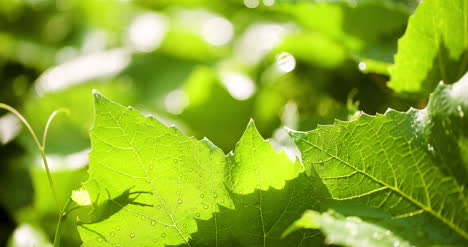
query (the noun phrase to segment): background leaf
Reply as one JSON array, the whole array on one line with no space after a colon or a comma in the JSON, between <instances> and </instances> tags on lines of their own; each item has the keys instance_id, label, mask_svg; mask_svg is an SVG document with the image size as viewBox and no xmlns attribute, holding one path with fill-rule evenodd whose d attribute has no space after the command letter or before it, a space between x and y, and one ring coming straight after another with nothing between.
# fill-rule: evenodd
<instances>
[{"instance_id":1,"label":"background leaf","mask_svg":"<svg viewBox=\"0 0 468 247\"><path fill-rule=\"evenodd\" d=\"M417 93L428 94L433 90L439 81L447 83L454 83L463 76L468 69L468 23L467 19L468 7L467 2L463 0L452 0L448 1L432 0L422 1L419 7L409 21L407 29L404 36L399 41L398 48L398 52L395 58L395 65L391 67L390 71L391 79L388 85L397 92L406 93Z\"/></svg>"}]
</instances>

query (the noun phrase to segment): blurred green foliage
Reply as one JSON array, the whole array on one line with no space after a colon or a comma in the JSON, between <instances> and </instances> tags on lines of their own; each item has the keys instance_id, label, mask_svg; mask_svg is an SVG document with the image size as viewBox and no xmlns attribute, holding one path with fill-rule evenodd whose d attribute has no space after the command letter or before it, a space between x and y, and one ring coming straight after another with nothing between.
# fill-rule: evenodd
<instances>
[{"instance_id":1,"label":"blurred green foliage","mask_svg":"<svg viewBox=\"0 0 468 247\"><path fill-rule=\"evenodd\" d=\"M262 136L276 138L273 133L285 126L301 130L310 130L321 124L330 124L336 119L346 120L356 113L357 107L367 113L383 112L389 107L399 110L407 110L410 106L421 107L425 105L425 98L400 98L387 87L389 65L393 64L398 39L403 35L409 17L417 6L417 0L307 1L252 1L258 4L252 9L251 1L233 0L216 1L200 0L139 0L129 1L107 0L2 0L0 4L0 102L10 104L21 111L40 134L50 113L61 107L69 108L70 117L61 116L53 123L48 140L47 151L52 157L53 176L60 190L61 204L72 188L77 190L86 179L86 153L90 146L88 131L93 122L92 89L97 89L108 97L158 117L168 125L174 124L187 134L198 138L207 137L227 152L233 149L250 117L255 119ZM37 150L27 132L21 131L17 137L0 145L1 160L0 187L0 245L4 244L16 228L25 225L37 229L39 238L53 239L55 227L55 213ZM67 246L79 246L80 240L70 223L66 227L63 239Z\"/></svg>"}]
</instances>

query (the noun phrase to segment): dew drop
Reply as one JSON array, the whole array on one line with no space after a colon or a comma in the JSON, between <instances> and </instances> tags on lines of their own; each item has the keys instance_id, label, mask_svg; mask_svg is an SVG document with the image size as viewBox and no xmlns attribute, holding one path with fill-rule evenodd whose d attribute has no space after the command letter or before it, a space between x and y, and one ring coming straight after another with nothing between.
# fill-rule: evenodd
<instances>
[{"instance_id":1,"label":"dew drop","mask_svg":"<svg viewBox=\"0 0 468 247\"><path fill-rule=\"evenodd\" d=\"M132 232L130 235L130 238L134 238L135 236L134 232L133 234Z\"/></svg>"},{"instance_id":2,"label":"dew drop","mask_svg":"<svg viewBox=\"0 0 468 247\"><path fill-rule=\"evenodd\" d=\"M110 235L112 237L116 236L115 235L115 232L111 232Z\"/></svg>"},{"instance_id":3,"label":"dew drop","mask_svg":"<svg viewBox=\"0 0 468 247\"><path fill-rule=\"evenodd\" d=\"M161 236L162 237L164 238L166 235L166 233L162 233Z\"/></svg>"},{"instance_id":4,"label":"dew drop","mask_svg":"<svg viewBox=\"0 0 468 247\"><path fill-rule=\"evenodd\" d=\"M191 172L193 172L195 170L192 168L188 170Z\"/></svg>"},{"instance_id":5,"label":"dew drop","mask_svg":"<svg viewBox=\"0 0 468 247\"><path fill-rule=\"evenodd\" d=\"M149 168L147 169L152 170L153 168L153 166L149 166Z\"/></svg>"},{"instance_id":6,"label":"dew drop","mask_svg":"<svg viewBox=\"0 0 468 247\"><path fill-rule=\"evenodd\" d=\"M464 113L462 108L461 105L457 105L457 110L460 117L463 118L464 117Z\"/></svg>"},{"instance_id":7,"label":"dew drop","mask_svg":"<svg viewBox=\"0 0 468 247\"><path fill-rule=\"evenodd\" d=\"M161 205L157 205L156 209L157 207L157 209L161 209Z\"/></svg>"},{"instance_id":8,"label":"dew drop","mask_svg":"<svg viewBox=\"0 0 468 247\"><path fill-rule=\"evenodd\" d=\"M204 198L204 194L200 194L200 197L203 198Z\"/></svg>"},{"instance_id":9,"label":"dew drop","mask_svg":"<svg viewBox=\"0 0 468 247\"><path fill-rule=\"evenodd\" d=\"M103 239L99 237L97 240L99 241L97 242L103 242Z\"/></svg>"},{"instance_id":10,"label":"dew drop","mask_svg":"<svg viewBox=\"0 0 468 247\"><path fill-rule=\"evenodd\" d=\"M173 160L173 163L177 163L179 161L177 160Z\"/></svg>"},{"instance_id":11,"label":"dew drop","mask_svg":"<svg viewBox=\"0 0 468 247\"><path fill-rule=\"evenodd\" d=\"M151 221L151 225L153 226L157 223L155 221Z\"/></svg>"},{"instance_id":12,"label":"dew drop","mask_svg":"<svg viewBox=\"0 0 468 247\"><path fill-rule=\"evenodd\" d=\"M119 231L120 229L120 227L116 227L116 230Z\"/></svg>"},{"instance_id":13,"label":"dew drop","mask_svg":"<svg viewBox=\"0 0 468 247\"><path fill-rule=\"evenodd\" d=\"M151 180L150 179L146 179L147 184L148 183L151 183Z\"/></svg>"},{"instance_id":14,"label":"dew drop","mask_svg":"<svg viewBox=\"0 0 468 247\"><path fill-rule=\"evenodd\" d=\"M209 207L209 206L205 204L203 207L204 209L208 209Z\"/></svg>"},{"instance_id":15,"label":"dew drop","mask_svg":"<svg viewBox=\"0 0 468 247\"><path fill-rule=\"evenodd\" d=\"M153 238L153 242L157 242L159 240L155 238L154 240Z\"/></svg>"},{"instance_id":16,"label":"dew drop","mask_svg":"<svg viewBox=\"0 0 468 247\"><path fill-rule=\"evenodd\" d=\"M359 70L363 71L366 70L367 66L368 65L364 62L359 62L358 66Z\"/></svg>"},{"instance_id":17,"label":"dew drop","mask_svg":"<svg viewBox=\"0 0 468 247\"><path fill-rule=\"evenodd\" d=\"M277 56L276 59L276 66L279 71L285 73L292 71L295 67L296 65L296 61L294 57L290 54L286 52L283 52Z\"/></svg>"},{"instance_id":18,"label":"dew drop","mask_svg":"<svg viewBox=\"0 0 468 247\"><path fill-rule=\"evenodd\" d=\"M182 203L182 200L180 199L178 199L177 203L180 204Z\"/></svg>"},{"instance_id":19,"label":"dew drop","mask_svg":"<svg viewBox=\"0 0 468 247\"><path fill-rule=\"evenodd\" d=\"M223 186L223 184L221 183L217 185L219 186L217 187L222 188Z\"/></svg>"},{"instance_id":20,"label":"dew drop","mask_svg":"<svg viewBox=\"0 0 468 247\"><path fill-rule=\"evenodd\" d=\"M200 213L196 213L196 216L199 217L200 217Z\"/></svg>"}]
</instances>

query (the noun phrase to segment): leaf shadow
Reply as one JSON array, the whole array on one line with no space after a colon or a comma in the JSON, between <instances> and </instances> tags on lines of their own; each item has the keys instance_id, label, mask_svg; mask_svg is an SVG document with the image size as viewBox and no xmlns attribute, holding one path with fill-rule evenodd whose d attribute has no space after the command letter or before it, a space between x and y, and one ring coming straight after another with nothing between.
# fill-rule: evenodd
<instances>
[{"instance_id":1,"label":"leaf shadow","mask_svg":"<svg viewBox=\"0 0 468 247\"><path fill-rule=\"evenodd\" d=\"M202 220L196 219L198 228L197 232L193 233L189 242L190 246L261 246L265 245L272 246L320 246L324 241L323 235L317 230L303 230L295 232L283 238L280 237L286 229L308 209L320 210L319 206L321 201L329 197L328 191L324 186L320 179L312 179L303 172L297 178L287 181L282 189L255 190L252 194L238 194L231 191L230 196L235 206L235 210L223 207L219 207L219 211L215 213L211 219L207 220Z\"/></svg>"},{"instance_id":2,"label":"leaf shadow","mask_svg":"<svg viewBox=\"0 0 468 247\"><path fill-rule=\"evenodd\" d=\"M128 205L136 205L144 207L152 207L155 205L147 204L136 201L140 195L144 194L148 194L152 195L154 193L147 191L130 191L135 186L133 186L123 191L120 195L112 198L109 191L106 189L107 194L107 198L100 202L100 198L101 194L98 194L96 200L96 204L91 212L93 217L90 221L78 221L76 225L83 227L84 224L91 224L100 222L105 220L109 218L113 215L117 213L121 210Z\"/></svg>"}]
</instances>

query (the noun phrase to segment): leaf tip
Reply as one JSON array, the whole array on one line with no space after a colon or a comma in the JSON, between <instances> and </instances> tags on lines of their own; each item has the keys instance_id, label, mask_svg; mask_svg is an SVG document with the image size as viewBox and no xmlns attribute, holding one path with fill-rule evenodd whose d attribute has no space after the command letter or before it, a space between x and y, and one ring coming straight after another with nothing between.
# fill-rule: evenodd
<instances>
[{"instance_id":1,"label":"leaf tip","mask_svg":"<svg viewBox=\"0 0 468 247\"><path fill-rule=\"evenodd\" d=\"M302 134L303 132L291 129L287 127L284 127L284 128L287 132L288 134L294 142L296 142L302 138Z\"/></svg>"},{"instance_id":2,"label":"leaf tip","mask_svg":"<svg viewBox=\"0 0 468 247\"><path fill-rule=\"evenodd\" d=\"M103 98L105 97L95 89L94 90L93 88L92 93L94 97L96 103L97 102Z\"/></svg>"},{"instance_id":3,"label":"leaf tip","mask_svg":"<svg viewBox=\"0 0 468 247\"><path fill-rule=\"evenodd\" d=\"M256 127L255 124L254 120L252 119L254 118L250 118L249 122L247 126L248 128L251 127Z\"/></svg>"},{"instance_id":4,"label":"leaf tip","mask_svg":"<svg viewBox=\"0 0 468 247\"><path fill-rule=\"evenodd\" d=\"M244 133L241 138L241 141L244 137L245 136L256 136L257 138L261 138L263 141L263 137L262 139L261 135L256 127L256 126L253 119L251 118L249 121L249 122Z\"/></svg>"}]
</instances>

